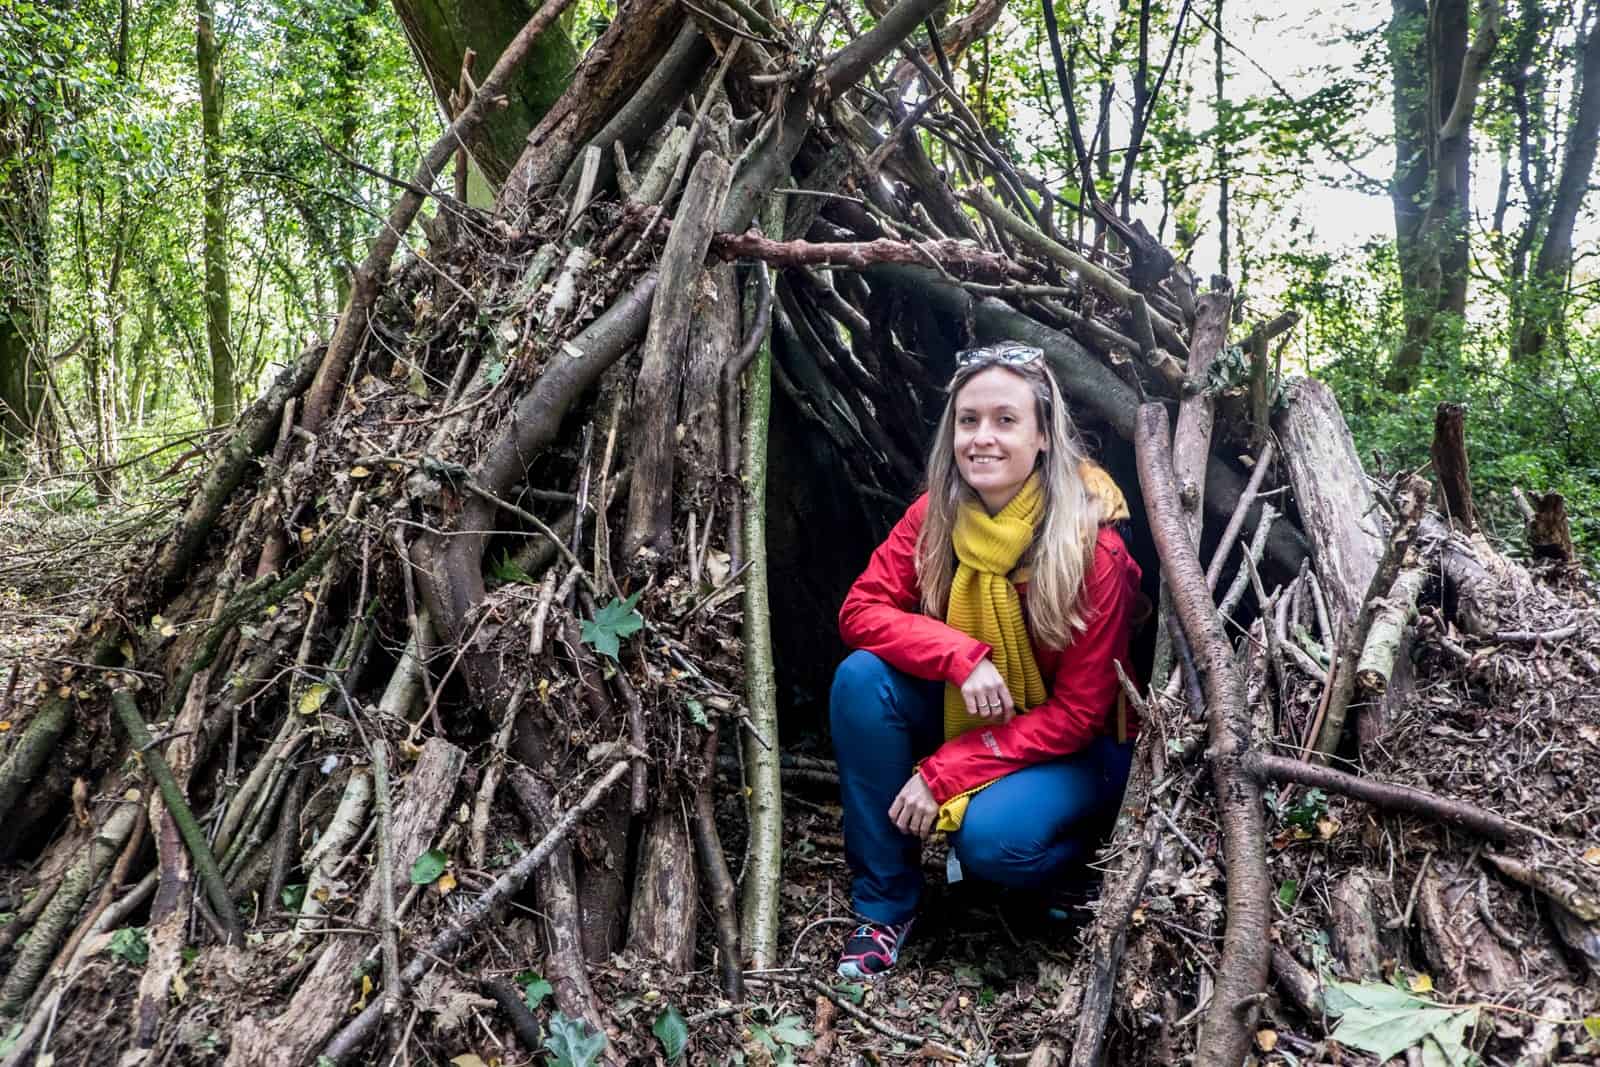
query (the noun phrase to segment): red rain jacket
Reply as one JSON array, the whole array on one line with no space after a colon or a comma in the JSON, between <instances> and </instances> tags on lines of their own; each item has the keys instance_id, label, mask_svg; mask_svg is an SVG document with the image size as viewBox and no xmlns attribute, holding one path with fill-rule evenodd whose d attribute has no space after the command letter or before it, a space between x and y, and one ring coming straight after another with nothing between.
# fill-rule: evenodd
<instances>
[{"instance_id":1,"label":"red rain jacket","mask_svg":"<svg viewBox=\"0 0 1600 1067\"><path fill-rule=\"evenodd\" d=\"M1119 684L1112 661L1120 661L1131 676L1129 644L1141 573L1113 527L1101 526L1094 558L1082 591L1089 626L1064 650L1033 646L1034 656L1049 694L1045 702L1006 723L979 727L946 742L919 767L938 804L1027 766L1074 753L1086 747L1096 736L1113 734ZM922 612L915 563L917 538L929 503L925 494L914 502L876 551L846 597L839 615L840 634L847 646L872 652L890 665L914 677L940 681L959 687L991 650L990 646ZM1016 587L1026 607L1027 584Z\"/></svg>"}]
</instances>

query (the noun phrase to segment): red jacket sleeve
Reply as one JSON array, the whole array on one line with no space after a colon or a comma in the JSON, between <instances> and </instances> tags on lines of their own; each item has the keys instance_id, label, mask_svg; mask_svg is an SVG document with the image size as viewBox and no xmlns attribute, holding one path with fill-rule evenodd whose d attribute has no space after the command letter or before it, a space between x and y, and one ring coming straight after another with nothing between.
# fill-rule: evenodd
<instances>
[{"instance_id":1,"label":"red jacket sleeve","mask_svg":"<svg viewBox=\"0 0 1600 1067\"><path fill-rule=\"evenodd\" d=\"M1118 660L1132 673L1128 658L1132 616L1138 593L1139 569L1128 555L1119 535L1109 527L1102 528L1083 594L1089 615L1088 627L1061 653L1046 702L1002 725L979 727L945 743L919 767L938 804L1022 768L1082 750L1099 734L1109 733L1106 722L1116 702L1119 685L1113 662Z\"/></svg>"},{"instance_id":2,"label":"red jacket sleeve","mask_svg":"<svg viewBox=\"0 0 1600 1067\"><path fill-rule=\"evenodd\" d=\"M890 665L914 677L961 685L992 648L936 618L922 614L916 568L916 541L928 506L925 494L914 502L870 559L865 570L854 583L839 612L840 635L847 646L872 652Z\"/></svg>"}]
</instances>

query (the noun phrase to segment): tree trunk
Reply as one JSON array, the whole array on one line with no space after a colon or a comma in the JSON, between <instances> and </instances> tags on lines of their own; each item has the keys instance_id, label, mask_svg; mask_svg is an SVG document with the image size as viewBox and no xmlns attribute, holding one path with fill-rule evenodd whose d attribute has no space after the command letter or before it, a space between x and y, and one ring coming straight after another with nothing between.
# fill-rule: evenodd
<instances>
[{"instance_id":1,"label":"tree trunk","mask_svg":"<svg viewBox=\"0 0 1600 1067\"><path fill-rule=\"evenodd\" d=\"M1431 138L1428 117L1427 46L1427 0L1392 0L1392 16L1386 32L1393 85L1393 117L1395 132L1395 162L1389 189L1394 219L1397 257L1405 318L1409 322L1418 310L1414 305L1420 300L1418 236L1425 211L1424 196L1430 172Z\"/></svg>"},{"instance_id":2,"label":"tree trunk","mask_svg":"<svg viewBox=\"0 0 1600 1067\"><path fill-rule=\"evenodd\" d=\"M1405 334L1384 381L1390 392L1406 392L1415 384L1425 355L1435 341L1435 329L1440 311L1459 315L1464 311L1466 287L1466 221L1471 129L1479 87L1498 37L1499 0L1480 0L1477 32L1470 49L1457 62L1456 33L1465 29L1464 0L1439 0L1427 29L1430 89L1427 99L1431 193L1414 242L1415 286L1406 302ZM1397 29L1402 13L1397 5L1395 22L1391 24L1391 52L1399 62L1394 43L1406 44L1409 29ZM1409 186L1400 183L1397 164L1397 238L1401 227L1402 200L1409 196ZM1415 25L1408 11L1403 27ZM1403 117L1397 112L1397 129Z\"/></svg>"},{"instance_id":3,"label":"tree trunk","mask_svg":"<svg viewBox=\"0 0 1600 1067\"><path fill-rule=\"evenodd\" d=\"M204 179L203 204L205 303L211 378L211 425L220 426L231 423L237 412L237 389L229 321L229 282L227 260L227 194L221 125L223 102L215 32L212 0L196 0L196 58L202 118L202 144Z\"/></svg>"},{"instance_id":4,"label":"tree trunk","mask_svg":"<svg viewBox=\"0 0 1600 1067\"><path fill-rule=\"evenodd\" d=\"M394 8L442 110L450 118L450 97L456 92L466 51L475 53L474 81L490 69L521 26L532 16L535 7L526 0L394 0ZM578 58L564 19L544 31L534 42L532 54L505 88L506 107L496 111L464 140L473 162L494 188L503 183L523 151L528 134L566 90Z\"/></svg>"},{"instance_id":5,"label":"tree trunk","mask_svg":"<svg viewBox=\"0 0 1600 1067\"><path fill-rule=\"evenodd\" d=\"M43 113L0 104L0 277L8 280L0 290L0 457L12 449L23 450L35 439L49 440L45 401L44 360L48 359L48 334L51 284L48 252L50 196L53 172L48 121Z\"/></svg>"},{"instance_id":6,"label":"tree trunk","mask_svg":"<svg viewBox=\"0 0 1600 1067\"><path fill-rule=\"evenodd\" d=\"M1600 2L1589 0L1586 21L1590 29L1581 49L1581 69L1575 79L1575 101L1567 133L1565 152L1548 225L1524 296L1516 354L1528 360L1539 358L1551 333L1562 339L1569 276L1573 255L1573 236L1578 212L1589 189L1600 138Z\"/></svg>"}]
</instances>

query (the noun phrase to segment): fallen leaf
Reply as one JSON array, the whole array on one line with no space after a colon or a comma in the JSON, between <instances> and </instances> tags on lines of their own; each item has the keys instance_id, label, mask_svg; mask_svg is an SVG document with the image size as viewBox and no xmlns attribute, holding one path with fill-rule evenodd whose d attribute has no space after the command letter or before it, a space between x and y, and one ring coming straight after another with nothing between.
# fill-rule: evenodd
<instances>
[{"instance_id":1,"label":"fallen leaf","mask_svg":"<svg viewBox=\"0 0 1600 1067\"><path fill-rule=\"evenodd\" d=\"M1269 1029L1257 1031L1255 1038L1258 1047L1264 1052L1270 1052L1274 1050L1278 1042L1278 1035L1276 1031Z\"/></svg>"},{"instance_id":2,"label":"fallen leaf","mask_svg":"<svg viewBox=\"0 0 1600 1067\"><path fill-rule=\"evenodd\" d=\"M363 479L371 476L371 471L365 466L358 465L351 468L348 475L353 479Z\"/></svg>"},{"instance_id":3,"label":"fallen leaf","mask_svg":"<svg viewBox=\"0 0 1600 1067\"><path fill-rule=\"evenodd\" d=\"M1413 992L1420 993L1425 993L1432 992L1434 987L1430 975L1423 973L1411 977L1408 982L1409 987Z\"/></svg>"},{"instance_id":4,"label":"fallen leaf","mask_svg":"<svg viewBox=\"0 0 1600 1067\"><path fill-rule=\"evenodd\" d=\"M358 1013L366 1009L368 999L374 987L372 979L369 975L363 975L361 979L361 995L358 1001L352 1009L352 1013Z\"/></svg>"},{"instance_id":5,"label":"fallen leaf","mask_svg":"<svg viewBox=\"0 0 1600 1067\"><path fill-rule=\"evenodd\" d=\"M299 538L302 544L310 544L315 538L315 532L309 527L302 527L299 533Z\"/></svg>"},{"instance_id":6,"label":"fallen leaf","mask_svg":"<svg viewBox=\"0 0 1600 1067\"><path fill-rule=\"evenodd\" d=\"M172 982L172 990L175 997L180 1002L184 1000L188 992L188 987L186 982L181 974L174 974Z\"/></svg>"},{"instance_id":7,"label":"fallen leaf","mask_svg":"<svg viewBox=\"0 0 1600 1067\"><path fill-rule=\"evenodd\" d=\"M438 877L434 884L437 890L441 896L449 895L457 886L457 881L453 874L447 870L447 871Z\"/></svg>"},{"instance_id":8,"label":"fallen leaf","mask_svg":"<svg viewBox=\"0 0 1600 1067\"><path fill-rule=\"evenodd\" d=\"M456 1056L450 1059L448 1062L456 1067L487 1067L485 1061L475 1054L468 1053Z\"/></svg>"},{"instance_id":9,"label":"fallen leaf","mask_svg":"<svg viewBox=\"0 0 1600 1067\"><path fill-rule=\"evenodd\" d=\"M302 695L297 706L300 715L310 715L320 710L331 692L331 687L325 683L316 683L308 688Z\"/></svg>"},{"instance_id":10,"label":"fallen leaf","mask_svg":"<svg viewBox=\"0 0 1600 1067\"><path fill-rule=\"evenodd\" d=\"M1582 856L1584 862L1591 865L1600 866L1600 846L1594 846L1585 850Z\"/></svg>"}]
</instances>

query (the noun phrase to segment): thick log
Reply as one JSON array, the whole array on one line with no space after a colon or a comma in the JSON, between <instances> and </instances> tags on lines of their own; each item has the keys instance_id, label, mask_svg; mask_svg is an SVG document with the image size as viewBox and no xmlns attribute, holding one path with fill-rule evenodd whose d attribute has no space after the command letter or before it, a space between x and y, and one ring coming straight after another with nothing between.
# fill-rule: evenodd
<instances>
[{"instance_id":1,"label":"thick log","mask_svg":"<svg viewBox=\"0 0 1600 1067\"><path fill-rule=\"evenodd\" d=\"M632 895L628 950L640 957L658 959L675 973L686 973L692 969L697 942L699 898L692 844L682 808L670 797L649 822Z\"/></svg>"},{"instance_id":2,"label":"thick log","mask_svg":"<svg viewBox=\"0 0 1600 1067\"><path fill-rule=\"evenodd\" d=\"M584 956L576 873L571 845L563 839L555 841L548 860L532 873L545 924L546 959L544 973L552 985L558 1007L571 1018L584 1018L597 1029L603 1028L603 1013L589 981ZM547 836L556 824L554 798L541 780L523 767L513 767L507 777L532 833Z\"/></svg>"},{"instance_id":3,"label":"thick log","mask_svg":"<svg viewBox=\"0 0 1600 1067\"><path fill-rule=\"evenodd\" d=\"M301 980L287 1006L276 1017L264 1020L246 1016L236 1026L227 1062L234 1067L249 1067L264 1063L312 1063L326 1041L348 1016L350 1005L359 995L351 977L356 966L366 957L373 943L368 938L353 934L332 934L314 966ZM413 860L430 846L438 828L450 811L466 760L464 752L441 739L432 739L425 743L392 819L394 881L406 885ZM354 918L354 927L374 928L382 912L380 878L373 877Z\"/></svg>"},{"instance_id":4,"label":"thick log","mask_svg":"<svg viewBox=\"0 0 1600 1067\"><path fill-rule=\"evenodd\" d=\"M1215 991L1197 1044L1197 1063L1233 1065L1243 1062L1269 968L1270 888L1264 850L1265 833L1260 785L1244 768L1251 725L1245 702L1245 688L1228 637L1211 599L1196 546L1186 527L1172 470L1166 411L1157 403L1140 409L1136 445L1140 480L1165 580L1172 590L1173 603L1204 681L1208 718L1209 758L1217 795L1227 873L1227 919Z\"/></svg>"},{"instance_id":5,"label":"thick log","mask_svg":"<svg viewBox=\"0 0 1600 1067\"><path fill-rule=\"evenodd\" d=\"M698 293L688 341L688 354L679 422L685 429L683 444L686 470L680 478L683 489L703 487L705 496L711 494L717 474L723 469L723 369L734 357L740 341L740 293L735 265L719 264L708 267ZM706 501L696 500L697 507Z\"/></svg>"},{"instance_id":6,"label":"thick log","mask_svg":"<svg viewBox=\"0 0 1600 1067\"><path fill-rule=\"evenodd\" d=\"M1477 528L1470 475L1470 467L1464 433L1464 408L1459 404L1445 402L1438 405L1430 450L1433 472L1438 484L1446 515L1469 533Z\"/></svg>"},{"instance_id":7,"label":"thick log","mask_svg":"<svg viewBox=\"0 0 1600 1067\"><path fill-rule=\"evenodd\" d=\"M1312 378L1294 383L1286 406L1279 412L1275 425L1299 516L1317 570L1330 601L1331 622L1340 636L1353 623L1383 552L1386 523L1368 483L1345 420L1330 389Z\"/></svg>"},{"instance_id":8,"label":"thick log","mask_svg":"<svg viewBox=\"0 0 1600 1067\"><path fill-rule=\"evenodd\" d=\"M644 345L633 405L638 433L631 435L633 476L622 545L624 557L629 558L646 545L665 555L672 545L672 508L679 400L685 369L686 347L714 224L732 175L726 160L707 150L694 165L660 263L660 275Z\"/></svg>"}]
</instances>

